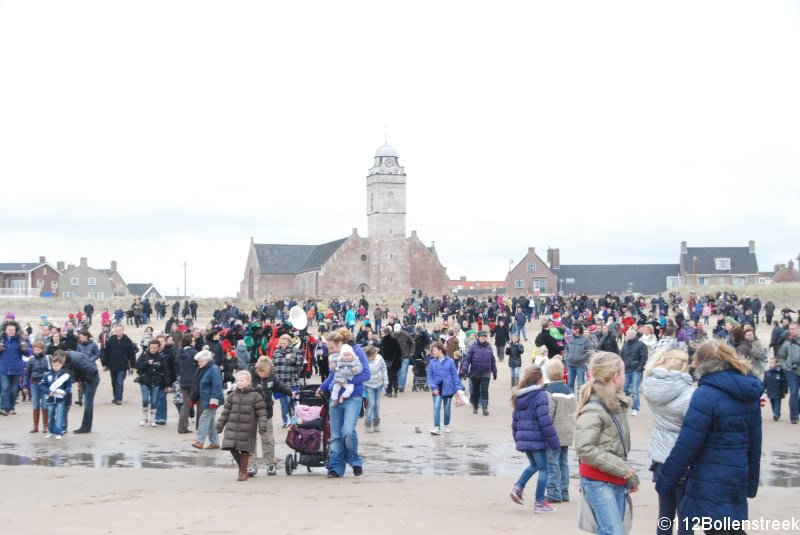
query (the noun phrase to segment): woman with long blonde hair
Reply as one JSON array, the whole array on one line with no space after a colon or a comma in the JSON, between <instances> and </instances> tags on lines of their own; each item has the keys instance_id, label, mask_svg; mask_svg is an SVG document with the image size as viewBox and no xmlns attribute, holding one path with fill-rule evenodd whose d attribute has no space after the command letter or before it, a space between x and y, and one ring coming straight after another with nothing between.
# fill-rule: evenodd
<instances>
[{"instance_id":1,"label":"woman with long blonde hair","mask_svg":"<svg viewBox=\"0 0 800 535\"><path fill-rule=\"evenodd\" d=\"M627 491L637 492L639 484L639 479L627 459L627 453L630 449L630 433L626 413L631 401L622 394L625 377L624 363L618 355L607 352L597 352L590 361L589 368L590 379L580 390L576 413L575 436L575 449L579 460L580 488L591 508L597 523L598 535L625 535L623 524Z\"/></svg>"},{"instance_id":2,"label":"woman with long blonde hair","mask_svg":"<svg viewBox=\"0 0 800 535\"><path fill-rule=\"evenodd\" d=\"M694 356L694 364L699 386L692 396L677 440L662 468L656 483L656 490L660 496L671 496L688 469L685 496L677 508L681 523L689 523L695 517L724 522L748 520L747 498L755 498L758 489L762 435L760 398L764 388L760 380L752 375L749 361L739 358L734 348L721 341L713 341L700 346ZM680 526L690 532L691 525Z\"/></svg>"}]
</instances>

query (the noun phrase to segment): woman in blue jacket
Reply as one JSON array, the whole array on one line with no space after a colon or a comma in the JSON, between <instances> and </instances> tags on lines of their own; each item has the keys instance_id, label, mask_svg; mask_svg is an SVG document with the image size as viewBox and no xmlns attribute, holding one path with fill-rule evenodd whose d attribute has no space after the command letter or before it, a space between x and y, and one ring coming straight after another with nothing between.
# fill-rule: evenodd
<instances>
[{"instance_id":1,"label":"woman in blue jacket","mask_svg":"<svg viewBox=\"0 0 800 535\"><path fill-rule=\"evenodd\" d=\"M0 335L0 415L16 414L15 407L19 389L20 377L24 375L26 366L23 360L23 354L26 350L25 344L20 337L19 326L16 322L9 322L5 324L4 330Z\"/></svg>"},{"instance_id":2,"label":"woman in blue jacket","mask_svg":"<svg viewBox=\"0 0 800 535\"><path fill-rule=\"evenodd\" d=\"M685 494L679 507L679 516L682 522L690 522L694 518L707 518L713 521L744 520L748 518L747 498L754 498L758 489L762 435L760 399L764 384L751 374L749 362L738 358L734 348L718 340L701 345L694 356L696 374L699 379L698 387L691 399L677 442L664 463L656 483L656 490L661 495L673 495L676 486L688 468ZM684 524L682 530L692 533ZM729 533L744 533L738 530Z\"/></svg>"},{"instance_id":3,"label":"woman in blue jacket","mask_svg":"<svg viewBox=\"0 0 800 535\"><path fill-rule=\"evenodd\" d=\"M216 428L215 416L218 407L224 405L224 395L222 387L222 376L219 367L212 363L214 358L213 353L207 350L202 350L194 356L199 368L196 374L190 398L192 404L196 404L199 410L198 421L197 440L191 445L198 449L220 449L219 437ZM207 438L210 445L204 447Z\"/></svg>"},{"instance_id":4,"label":"woman in blue jacket","mask_svg":"<svg viewBox=\"0 0 800 535\"><path fill-rule=\"evenodd\" d=\"M459 378L454 360L446 355L444 345L440 342L434 342L431 347L432 360L428 363L427 379L433 398L433 409L434 423L430 435L441 435L440 420L442 405L444 409L444 433L450 433L451 404L452 398L459 390L465 390Z\"/></svg>"},{"instance_id":5,"label":"woman in blue jacket","mask_svg":"<svg viewBox=\"0 0 800 535\"><path fill-rule=\"evenodd\" d=\"M356 431L356 425L361 411L364 388L363 383L369 380L371 376L368 359L362 348L357 345L353 347L355 355L359 358L363 371L355 376L348 382L354 386L352 395L341 403L329 407L330 439L329 443L330 457L328 465L328 478L338 478L343 476L347 464L352 465L354 476L361 476L363 472L362 461L358 453L358 439ZM325 336L329 355L337 354L344 343L351 343L352 335L348 329L344 328L332 331ZM317 396L321 396L323 392L331 392L335 372L330 372L327 378L317 391Z\"/></svg>"}]
</instances>

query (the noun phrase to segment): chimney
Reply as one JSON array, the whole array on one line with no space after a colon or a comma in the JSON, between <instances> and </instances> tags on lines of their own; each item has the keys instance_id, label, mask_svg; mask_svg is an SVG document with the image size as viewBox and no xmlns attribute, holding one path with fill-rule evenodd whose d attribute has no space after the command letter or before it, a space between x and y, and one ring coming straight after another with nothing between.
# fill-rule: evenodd
<instances>
[{"instance_id":1,"label":"chimney","mask_svg":"<svg viewBox=\"0 0 800 535\"><path fill-rule=\"evenodd\" d=\"M68 264L66 268L70 270L75 268L76 266L73 264Z\"/></svg>"},{"instance_id":2,"label":"chimney","mask_svg":"<svg viewBox=\"0 0 800 535\"><path fill-rule=\"evenodd\" d=\"M552 255L553 249L548 247L547 252L547 264L552 266L552 259L553 259Z\"/></svg>"},{"instance_id":3,"label":"chimney","mask_svg":"<svg viewBox=\"0 0 800 535\"><path fill-rule=\"evenodd\" d=\"M535 253L535 248L533 247L528 247L528 255L534 255Z\"/></svg>"},{"instance_id":4,"label":"chimney","mask_svg":"<svg viewBox=\"0 0 800 535\"><path fill-rule=\"evenodd\" d=\"M777 273L780 269L781 268L780 264L775 264L774 267L774 272Z\"/></svg>"},{"instance_id":5,"label":"chimney","mask_svg":"<svg viewBox=\"0 0 800 535\"><path fill-rule=\"evenodd\" d=\"M788 269L790 272L794 271L794 262L793 260L789 260L788 265Z\"/></svg>"},{"instance_id":6,"label":"chimney","mask_svg":"<svg viewBox=\"0 0 800 535\"><path fill-rule=\"evenodd\" d=\"M554 248L556 249L553 249L551 265L551 269L560 269L560 249L558 248Z\"/></svg>"},{"instance_id":7,"label":"chimney","mask_svg":"<svg viewBox=\"0 0 800 535\"><path fill-rule=\"evenodd\" d=\"M748 243L748 247L750 255L751 254L755 254L755 242L754 240L750 240Z\"/></svg>"},{"instance_id":8,"label":"chimney","mask_svg":"<svg viewBox=\"0 0 800 535\"><path fill-rule=\"evenodd\" d=\"M43 264L46 263L46 257L44 256L40 256L39 259L39 264Z\"/></svg>"},{"instance_id":9,"label":"chimney","mask_svg":"<svg viewBox=\"0 0 800 535\"><path fill-rule=\"evenodd\" d=\"M462 282L466 282L467 279L465 275L464 277L463 275L458 279Z\"/></svg>"},{"instance_id":10,"label":"chimney","mask_svg":"<svg viewBox=\"0 0 800 535\"><path fill-rule=\"evenodd\" d=\"M688 253L687 242L685 241L681 241L681 255L689 254Z\"/></svg>"},{"instance_id":11,"label":"chimney","mask_svg":"<svg viewBox=\"0 0 800 535\"><path fill-rule=\"evenodd\" d=\"M117 271L117 261L113 260L111 262L111 270L113 271Z\"/></svg>"},{"instance_id":12,"label":"chimney","mask_svg":"<svg viewBox=\"0 0 800 535\"><path fill-rule=\"evenodd\" d=\"M65 263L62 261L58 261L57 264L57 269L59 272L63 272L65 269Z\"/></svg>"},{"instance_id":13,"label":"chimney","mask_svg":"<svg viewBox=\"0 0 800 535\"><path fill-rule=\"evenodd\" d=\"M254 237L251 236L250 239L250 243L253 244L254 244Z\"/></svg>"},{"instance_id":14,"label":"chimney","mask_svg":"<svg viewBox=\"0 0 800 535\"><path fill-rule=\"evenodd\" d=\"M357 234L357 228L352 228L352 234L350 235L357 236L358 232Z\"/></svg>"},{"instance_id":15,"label":"chimney","mask_svg":"<svg viewBox=\"0 0 800 535\"><path fill-rule=\"evenodd\" d=\"M81 257L80 260L80 266L83 267L87 267L88 265L87 257Z\"/></svg>"},{"instance_id":16,"label":"chimney","mask_svg":"<svg viewBox=\"0 0 800 535\"><path fill-rule=\"evenodd\" d=\"M411 233L411 237L413 238L417 238L417 232L416 230L412 230Z\"/></svg>"}]
</instances>

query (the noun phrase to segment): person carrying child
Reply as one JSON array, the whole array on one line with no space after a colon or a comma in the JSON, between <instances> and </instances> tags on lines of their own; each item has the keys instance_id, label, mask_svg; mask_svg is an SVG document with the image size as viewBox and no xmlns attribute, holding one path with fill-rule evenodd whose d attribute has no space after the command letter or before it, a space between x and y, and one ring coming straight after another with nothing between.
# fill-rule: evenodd
<instances>
[{"instance_id":1,"label":"person carrying child","mask_svg":"<svg viewBox=\"0 0 800 535\"><path fill-rule=\"evenodd\" d=\"M65 422L67 402L72 390L72 379L64 367L66 357L60 352L54 355L51 362L52 369L45 374L40 384L47 394L46 403L48 414L48 429L45 438L55 436L56 440L62 440L66 426Z\"/></svg>"},{"instance_id":2,"label":"person carrying child","mask_svg":"<svg viewBox=\"0 0 800 535\"><path fill-rule=\"evenodd\" d=\"M537 367L529 367L520 381L520 386L512 391L511 403L514 408L512 418L512 430L517 450L524 452L530 464L521 474L510 495L515 503L522 505L525 486L532 476L539 472L535 496L534 513L551 513L556 511L545 498L545 491L548 480L548 450L559 450L561 446L557 432L549 413L548 395L542 387L542 369Z\"/></svg>"},{"instance_id":3,"label":"person carrying child","mask_svg":"<svg viewBox=\"0 0 800 535\"><path fill-rule=\"evenodd\" d=\"M781 414L781 405L782 401L788 392L788 384L786 375L779 361L774 357L770 357L768 361L768 369L764 374L765 391L770 401L774 421L779 421Z\"/></svg>"},{"instance_id":4,"label":"person carrying child","mask_svg":"<svg viewBox=\"0 0 800 535\"><path fill-rule=\"evenodd\" d=\"M344 343L338 355L332 354L329 359L330 363L330 368L334 373L333 384L331 394L331 406L334 407L338 404L351 397L355 386L349 382L352 378L364 371L360 361L355 355L352 346Z\"/></svg>"},{"instance_id":5,"label":"person carrying child","mask_svg":"<svg viewBox=\"0 0 800 535\"><path fill-rule=\"evenodd\" d=\"M262 396L252 388L252 380L250 372L242 370L235 373L235 388L228 396L222 413L216 424L216 433L224 432L224 436L221 450L230 451L239 468L237 481L245 481L249 478L248 469L250 455L256 453L256 429L262 434L266 434L267 422L268 417L266 405Z\"/></svg>"}]
</instances>

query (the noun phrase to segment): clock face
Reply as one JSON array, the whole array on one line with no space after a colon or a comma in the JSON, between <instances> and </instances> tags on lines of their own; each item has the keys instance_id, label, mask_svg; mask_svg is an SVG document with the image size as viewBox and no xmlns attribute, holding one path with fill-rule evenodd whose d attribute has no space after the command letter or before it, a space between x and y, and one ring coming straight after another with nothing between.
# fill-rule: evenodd
<instances>
[{"instance_id":1,"label":"clock face","mask_svg":"<svg viewBox=\"0 0 800 535\"><path fill-rule=\"evenodd\" d=\"M389 167L393 166L394 165L394 161L393 158L387 158L385 161L385 165Z\"/></svg>"}]
</instances>

